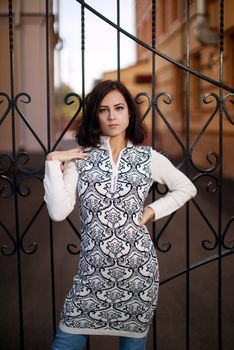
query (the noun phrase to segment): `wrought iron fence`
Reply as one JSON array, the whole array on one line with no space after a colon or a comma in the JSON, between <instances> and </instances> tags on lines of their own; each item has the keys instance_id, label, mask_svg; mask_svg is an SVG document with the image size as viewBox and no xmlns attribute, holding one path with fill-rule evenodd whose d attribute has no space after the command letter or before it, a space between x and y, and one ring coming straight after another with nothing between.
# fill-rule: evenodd
<instances>
[{"instance_id":1,"label":"wrought iron fence","mask_svg":"<svg viewBox=\"0 0 234 350\"><path fill-rule=\"evenodd\" d=\"M10 95L4 91L0 92L1 102L5 101L6 107L0 118L0 127L6 119L10 119L12 138L12 148L11 153L1 154L0 159L1 168L0 172L1 186L0 184L1 205L6 207L9 199L13 199L14 215L13 213L14 228L10 229L2 214L0 223L1 241L1 254L4 259L4 266L12 264L16 267L10 278L17 281L14 299L17 295L18 318L18 330L13 329L18 336L19 349L26 349L29 335L25 322L26 317L24 307L25 280L23 276L25 267L25 254L29 257L27 261L30 263L30 257L38 253L38 243L34 241L25 247L28 233L30 228L44 209L43 199L23 230L21 224L20 207L21 199L32 195L28 184L32 178L38 180L42 187L43 167L36 170L27 170L24 166L29 160L29 153L17 150L15 121L16 117L21 119L25 128L28 128L40 145L44 158L48 152L55 150L67 131L81 112L85 95L85 42L86 38L85 27L85 12L89 11L116 30L117 36L117 78L121 79L120 47L121 34L127 37L150 52L152 56L152 84L151 95L143 91L136 96L136 102L141 103L144 98L147 105L143 118L151 115L152 125L152 146L156 148L157 142L155 135L158 117L163 121L181 149L184 157L177 167L184 168L187 175L193 174L192 180L199 187L199 182L203 179L211 181L206 184L208 193L218 193L217 212L217 230L214 226L214 222L210 221L197 198L186 204L185 219L185 230L184 251L185 261L184 268L161 279L161 289L170 288L170 282L184 277L184 297L185 301L183 343L184 348L189 349L193 348L191 341L191 303L192 299L191 290L191 274L215 262L217 263L215 275L217 308L215 312L216 322L216 330L214 343L217 349L230 349L224 346L223 329L223 296L224 258L234 253L234 244L228 240L234 216L230 217L223 223L223 120L224 116L233 125L233 120L227 108L227 100L233 96L234 89L223 83L224 23L224 1L220 0L219 57L219 80L215 80L194 70L190 66L190 1L185 1L186 49L185 63L178 62L157 49L156 26L157 1L152 0L152 41L150 45L123 29L120 24L120 0L116 0L117 23L113 22L83 0L75 0L81 8L82 96L72 93L65 96L65 104L72 104L75 99L78 103L77 110L61 134L52 145L51 140L50 90L49 19L49 1L45 0L46 39L47 115L47 145L44 144L21 111L20 102L27 103L31 102L30 92L21 92L15 95L14 60L14 16L12 0L8 0L9 42L10 84ZM157 91L156 76L156 55L176 66L185 73L186 86L185 93L186 138L184 143L172 126L161 107L160 102L172 104L172 97L166 92ZM201 127L197 135L191 143L190 136L190 79L191 75L203 81L207 81L212 86L218 87L220 93L208 92L203 97L204 104L208 104L211 100L216 104L206 123ZM50 280L47 287L50 291L50 297L49 318L52 325L51 337L56 332L57 316L57 285L59 277L55 265L55 227L48 217L48 226L49 238L47 243ZM219 118L219 153L211 151L207 154L207 160L212 165L204 170L193 161L193 151L213 119L217 114ZM209 230L211 238L201 240L202 247L207 253L205 258L192 262L191 255L191 218L190 214L191 206L196 209ZM176 218L174 212L159 229L156 223L152 223L152 237L160 256L165 255L171 250L171 242L161 243L166 235L169 224ZM77 237L77 244L67 244L67 251L72 255L79 255L79 229L70 216L66 221ZM157 337L161 328L155 316L151 331L152 340L149 346L153 349L164 349ZM155 201L157 195L164 193L156 184L152 190L152 197ZM6 300L8 295L6 291L3 301L9 304L12 300ZM171 344L170 349L182 348L176 344ZM6 341L1 341L5 349L9 348ZM209 349L209 345L204 345L203 349Z\"/></svg>"}]
</instances>

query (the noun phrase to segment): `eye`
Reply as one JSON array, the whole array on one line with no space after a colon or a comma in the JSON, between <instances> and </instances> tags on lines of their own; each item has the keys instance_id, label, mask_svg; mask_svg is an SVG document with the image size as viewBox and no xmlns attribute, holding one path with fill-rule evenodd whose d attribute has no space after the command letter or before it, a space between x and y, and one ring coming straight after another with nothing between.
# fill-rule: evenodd
<instances>
[{"instance_id":1,"label":"eye","mask_svg":"<svg viewBox=\"0 0 234 350\"><path fill-rule=\"evenodd\" d=\"M124 109L123 106L119 106L115 108L117 109L115 110L120 111Z\"/></svg>"},{"instance_id":2,"label":"eye","mask_svg":"<svg viewBox=\"0 0 234 350\"><path fill-rule=\"evenodd\" d=\"M99 111L100 114L106 112L108 110L105 108L100 108Z\"/></svg>"}]
</instances>

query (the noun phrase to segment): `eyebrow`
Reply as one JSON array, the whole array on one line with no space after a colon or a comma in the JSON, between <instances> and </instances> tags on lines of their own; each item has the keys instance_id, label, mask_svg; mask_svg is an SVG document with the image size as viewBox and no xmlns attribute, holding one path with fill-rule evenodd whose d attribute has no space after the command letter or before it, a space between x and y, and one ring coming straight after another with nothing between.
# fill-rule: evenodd
<instances>
[{"instance_id":1,"label":"eyebrow","mask_svg":"<svg viewBox=\"0 0 234 350\"><path fill-rule=\"evenodd\" d=\"M113 106L116 107L120 105L124 105L124 103L118 103ZM102 107L108 108L109 106L104 105L100 105L100 108L104 108Z\"/></svg>"}]
</instances>

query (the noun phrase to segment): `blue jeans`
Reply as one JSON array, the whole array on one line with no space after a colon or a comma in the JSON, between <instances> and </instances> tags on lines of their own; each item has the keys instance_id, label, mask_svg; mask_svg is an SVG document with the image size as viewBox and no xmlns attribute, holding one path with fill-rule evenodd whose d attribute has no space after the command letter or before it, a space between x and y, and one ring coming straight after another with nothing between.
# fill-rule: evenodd
<instances>
[{"instance_id":1,"label":"blue jeans","mask_svg":"<svg viewBox=\"0 0 234 350\"><path fill-rule=\"evenodd\" d=\"M88 339L88 335L69 334L64 332L59 329L56 334L54 342L51 350L82 350L84 349ZM147 336L146 336L142 338L139 338L120 337L119 349L122 350L145 350L146 346Z\"/></svg>"}]
</instances>

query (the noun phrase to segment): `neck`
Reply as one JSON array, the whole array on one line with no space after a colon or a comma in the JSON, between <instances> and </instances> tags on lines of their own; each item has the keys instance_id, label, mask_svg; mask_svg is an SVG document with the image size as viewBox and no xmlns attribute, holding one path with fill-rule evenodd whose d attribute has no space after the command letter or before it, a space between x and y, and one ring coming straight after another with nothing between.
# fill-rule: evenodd
<instances>
[{"instance_id":1,"label":"neck","mask_svg":"<svg viewBox=\"0 0 234 350\"><path fill-rule=\"evenodd\" d=\"M112 151L119 151L124 148L125 148L127 144L127 139L126 141L125 135L122 134L114 137L111 137L109 140L110 148L111 146Z\"/></svg>"}]
</instances>

